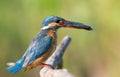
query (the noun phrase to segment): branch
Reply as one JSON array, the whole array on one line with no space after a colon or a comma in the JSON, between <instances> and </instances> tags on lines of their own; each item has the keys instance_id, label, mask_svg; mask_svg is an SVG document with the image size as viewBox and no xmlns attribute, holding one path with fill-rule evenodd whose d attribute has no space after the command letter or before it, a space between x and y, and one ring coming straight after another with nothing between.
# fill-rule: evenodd
<instances>
[{"instance_id":1,"label":"branch","mask_svg":"<svg viewBox=\"0 0 120 77\"><path fill-rule=\"evenodd\" d=\"M61 42L57 47L54 53L49 57L45 63L46 64L50 65L55 68L56 68L58 64L62 61L62 57L65 51L65 50L68 46L71 40L72 39L68 36L64 37L64 38ZM45 66L40 70L40 77L74 77L71 73L66 70L68 69L53 69L49 67Z\"/></svg>"}]
</instances>

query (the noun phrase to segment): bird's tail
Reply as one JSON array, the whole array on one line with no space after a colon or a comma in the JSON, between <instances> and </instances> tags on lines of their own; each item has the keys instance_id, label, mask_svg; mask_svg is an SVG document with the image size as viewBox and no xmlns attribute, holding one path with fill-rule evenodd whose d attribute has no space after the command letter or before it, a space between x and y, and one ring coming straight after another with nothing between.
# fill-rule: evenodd
<instances>
[{"instance_id":1,"label":"bird's tail","mask_svg":"<svg viewBox=\"0 0 120 77\"><path fill-rule=\"evenodd\" d=\"M23 66L22 68L22 62L23 61L19 60L15 63L8 63L6 64L10 67L7 67L7 70L12 73L15 73L21 70L22 70Z\"/></svg>"}]
</instances>

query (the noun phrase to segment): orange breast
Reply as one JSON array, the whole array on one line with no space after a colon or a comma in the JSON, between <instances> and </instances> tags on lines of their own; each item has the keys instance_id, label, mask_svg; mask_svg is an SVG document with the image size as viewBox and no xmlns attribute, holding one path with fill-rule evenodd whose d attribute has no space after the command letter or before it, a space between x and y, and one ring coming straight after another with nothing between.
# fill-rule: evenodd
<instances>
[{"instance_id":1,"label":"orange breast","mask_svg":"<svg viewBox=\"0 0 120 77\"><path fill-rule=\"evenodd\" d=\"M54 30L50 30L48 33L48 35L53 36L51 37L56 38L56 32Z\"/></svg>"}]
</instances>

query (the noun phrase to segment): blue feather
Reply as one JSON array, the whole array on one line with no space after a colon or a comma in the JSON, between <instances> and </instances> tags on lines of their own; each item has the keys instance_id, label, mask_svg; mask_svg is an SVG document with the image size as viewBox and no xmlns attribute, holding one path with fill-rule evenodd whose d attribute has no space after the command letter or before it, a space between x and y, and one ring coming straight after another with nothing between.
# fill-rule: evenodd
<instances>
[{"instance_id":1,"label":"blue feather","mask_svg":"<svg viewBox=\"0 0 120 77\"><path fill-rule=\"evenodd\" d=\"M39 38L34 41L30 46L30 47L26 52L25 56L24 54L24 58L23 67L24 67L29 64L31 63L36 59L40 57L45 53L46 53L49 48L51 47L52 43L52 37L50 36L46 36ZM38 42L36 42L37 40ZM39 40L40 41L38 41L38 40ZM36 45L36 43L37 43L37 44ZM35 46L34 47L34 45L35 45Z\"/></svg>"},{"instance_id":2,"label":"blue feather","mask_svg":"<svg viewBox=\"0 0 120 77\"><path fill-rule=\"evenodd\" d=\"M28 48L20 60L17 61L14 66L11 66L7 68L8 71L12 73L13 73L17 72L21 70L28 65L38 58L42 56L42 55L48 51L46 50L50 50L49 49L52 45L53 38L52 37L52 36L47 35L47 32L50 30L45 30L47 31L42 31L38 33L36 37L33 39Z\"/></svg>"},{"instance_id":3,"label":"blue feather","mask_svg":"<svg viewBox=\"0 0 120 77\"><path fill-rule=\"evenodd\" d=\"M23 66L22 68L23 63L21 58L20 60L17 61L14 66L11 66L7 67L7 70L12 73L15 73L21 70L22 70Z\"/></svg>"}]
</instances>

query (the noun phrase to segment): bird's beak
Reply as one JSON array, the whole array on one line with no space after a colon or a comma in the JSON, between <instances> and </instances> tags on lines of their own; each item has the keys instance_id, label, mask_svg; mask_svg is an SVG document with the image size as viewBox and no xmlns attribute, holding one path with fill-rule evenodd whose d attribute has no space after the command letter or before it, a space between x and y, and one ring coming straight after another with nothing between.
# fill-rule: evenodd
<instances>
[{"instance_id":1,"label":"bird's beak","mask_svg":"<svg viewBox=\"0 0 120 77\"><path fill-rule=\"evenodd\" d=\"M80 23L71 21L65 21L65 23L63 27L70 28L72 28L83 29L88 30L93 30L93 28L91 26Z\"/></svg>"}]
</instances>

